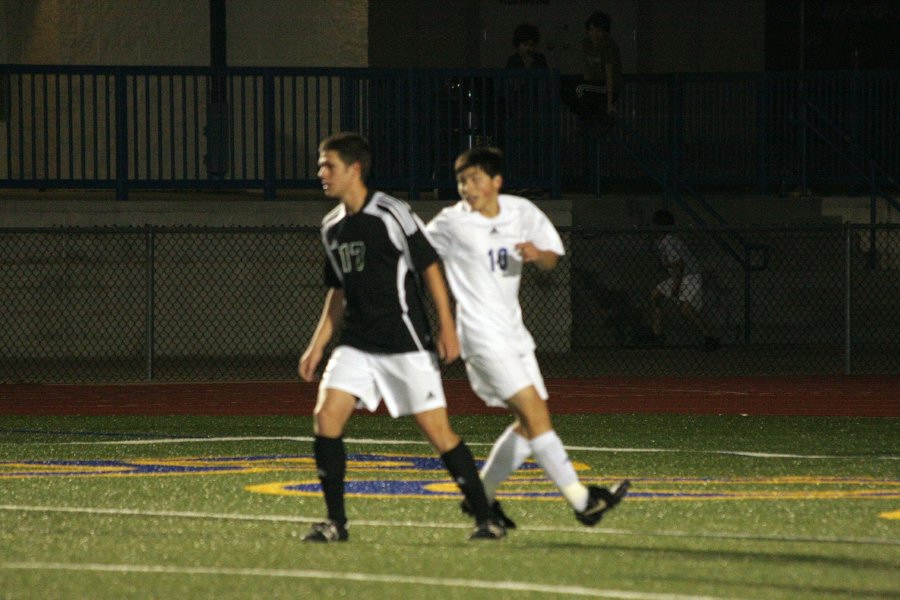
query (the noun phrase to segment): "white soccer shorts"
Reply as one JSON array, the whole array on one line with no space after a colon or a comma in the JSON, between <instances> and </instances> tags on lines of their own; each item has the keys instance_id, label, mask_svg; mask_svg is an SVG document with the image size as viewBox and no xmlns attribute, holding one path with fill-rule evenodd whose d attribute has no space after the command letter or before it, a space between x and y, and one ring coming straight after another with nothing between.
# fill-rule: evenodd
<instances>
[{"instance_id":1,"label":"white soccer shorts","mask_svg":"<svg viewBox=\"0 0 900 600\"><path fill-rule=\"evenodd\" d=\"M349 346L338 346L332 353L324 372L320 386L324 389L331 388L348 392L358 399L357 408L365 408L374 413L383 399L391 417L412 415L447 406L436 356L427 351L392 354L380 354L368 353Z\"/></svg>"},{"instance_id":2,"label":"white soccer shorts","mask_svg":"<svg viewBox=\"0 0 900 600\"><path fill-rule=\"evenodd\" d=\"M699 274L691 274L683 276L679 292L678 300L690 304L695 310L699 310L703 307L702 292L702 276ZM660 283L656 288L661 294L667 298L671 298L673 282L671 278Z\"/></svg>"},{"instance_id":3,"label":"white soccer shorts","mask_svg":"<svg viewBox=\"0 0 900 600\"><path fill-rule=\"evenodd\" d=\"M533 351L522 355L472 356L466 358L466 370L473 391L484 401L487 406L503 408L508 408L507 400L511 398L518 392L533 385L541 398L546 401L549 396L536 358Z\"/></svg>"}]
</instances>

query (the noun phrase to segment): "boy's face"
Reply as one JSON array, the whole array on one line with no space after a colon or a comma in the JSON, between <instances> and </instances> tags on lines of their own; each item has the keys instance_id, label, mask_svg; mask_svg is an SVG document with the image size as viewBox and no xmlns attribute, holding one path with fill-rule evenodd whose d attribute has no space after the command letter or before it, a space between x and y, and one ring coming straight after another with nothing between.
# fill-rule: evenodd
<instances>
[{"instance_id":1,"label":"boy's face","mask_svg":"<svg viewBox=\"0 0 900 600\"><path fill-rule=\"evenodd\" d=\"M517 48L519 54L524 57L528 56L529 57L535 53L537 48L537 41L533 40L526 40L520 43Z\"/></svg>"},{"instance_id":2,"label":"boy's face","mask_svg":"<svg viewBox=\"0 0 900 600\"><path fill-rule=\"evenodd\" d=\"M493 213L497 204L497 200L503 181L501 175L491 177L480 166L471 166L457 173L457 184L460 197L467 202L474 211L484 213Z\"/></svg>"},{"instance_id":3,"label":"boy's face","mask_svg":"<svg viewBox=\"0 0 900 600\"><path fill-rule=\"evenodd\" d=\"M326 198L342 198L350 188L352 183L359 175L358 163L351 165L345 165L337 151L330 150L319 153L317 177L320 179Z\"/></svg>"}]
</instances>

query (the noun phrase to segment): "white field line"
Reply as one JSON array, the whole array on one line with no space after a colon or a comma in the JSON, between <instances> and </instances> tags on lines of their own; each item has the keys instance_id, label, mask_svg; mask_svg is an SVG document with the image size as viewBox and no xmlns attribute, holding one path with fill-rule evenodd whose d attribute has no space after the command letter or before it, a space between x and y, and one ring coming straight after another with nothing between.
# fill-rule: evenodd
<instances>
[{"instance_id":1,"label":"white field line","mask_svg":"<svg viewBox=\"0 0 900 600\"><path fill-rule=\"evenodd\" d=\"M0 562L0 568L11 570L52 570L56 571L159 574L226 576L246 577L338 580L355 582L400 584L449 588L464 588L500 591L533 592L566 596L581 596L625 600L725 600L719 597L632 591L509 581L489 581L472 579L427 577L392 574L372 574L368 573L310 570L219 567L193 567L170 565L131 564L64 563L54 562Z\"/></svg>"},{"instance_id":2,"label":"white field line","mask_svg":"<svg viewBox=\"0 0 900 600\"><path fill-rule=\"evenodd\" d=\"M798 543L815 543L900 546L900 539L861 538L820 536L782 536L740 533L721 533L709 532L693 533L675 530L667 531L652 531L603 528L533 526L518 526L516 532L555 533L569 533L595 535L599 534L632 537L656 537L690 539L699 538L703 539ZM312 523L321 521L321 517L308 517L292 515L259 515L235 513L211 513L187 511L156 511L132 509L54 506L0 505L0 511L13 512L60 513L136 517L173 518L280 523ZM353 520L352 527L400 527L430 529L471 529L471 524L412 521Z\"/></svg>"},{"instance_id":3,"label":"white field line","mask_svg":"<svg viewBox=\"0 0 900 600\"><path fill-rule=\"evenodd\" d=\"M56 442L39 442L19 445L39 445L62 446L89 445L161 445L195 443L210 443L256 441L275 441L312 442L314 438L310 436L229 436L223 437L169 438ZM671 448L630 448L575 446L566 446L566 450L575 451L610 453L683 453L743 456L748 458L831 459L853 458L852 456L830 455L811 455L728 450L695 450ZM345 442L351 444L409 445L428 446L428 441L409 440L357 438L346 438ZM469 447L492 447L494 442L467 442ZM890 455L882 455L874 458L888 460L900 460L900 456Z\"/></svg>"}]
</instances>

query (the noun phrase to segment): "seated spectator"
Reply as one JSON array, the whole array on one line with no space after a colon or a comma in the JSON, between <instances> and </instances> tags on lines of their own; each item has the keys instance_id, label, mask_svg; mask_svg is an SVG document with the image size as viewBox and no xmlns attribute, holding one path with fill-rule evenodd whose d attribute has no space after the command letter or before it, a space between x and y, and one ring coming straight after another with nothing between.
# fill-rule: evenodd
<instances>
[{"instance_id":1,"label":"seated spectator","mask_svg":"<svg viewBox=\"0 0 900 600\"><path fill-rule=\"evenodd\" d=\"M522 23L515 28L512 43L514 48L516 48L516 52L509 57L506 67L512 69L535 68L548 68L548 64L544 55L535 51L540 40L540 35L537 27L529 23Z\"/></svg>"},{"instance_id":2,"label":"seated spectator","mask_svg":"<svg viewBox=\"0 0 900 600\"><path fill-rule=\"evenodd\" d=\"M703 306L702 277L698 261L680 238L671 232L667 232L658 244L659 262L668 271L669 277L657 285L651 292L653 343L660 345L664 344L663 326L664 301L674 303L689 320L694 324L704 337L703 349L707 351L717 350L720 346L720 339L712 334L700 312ZM675 225L674 215L666 210L657 210L652 217L652 225L661 228L669 228Z\"/></svg>"}]
</instances>

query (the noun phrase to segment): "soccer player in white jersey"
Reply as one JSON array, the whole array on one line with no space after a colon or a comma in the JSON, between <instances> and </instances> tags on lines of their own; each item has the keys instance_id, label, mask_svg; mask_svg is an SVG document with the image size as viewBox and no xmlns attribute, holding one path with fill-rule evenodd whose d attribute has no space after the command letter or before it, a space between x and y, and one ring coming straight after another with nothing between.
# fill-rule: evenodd
<instances>
[{"instance_id":1,"label":"soccer player in white jersey","mask_svg":"<svg viewBox=\"0 0 900 600\"><path fill-rule=\"evenodd\" d=\"M331 542L348 540L344 495L346 455L343 439L344 426L357 406L374 412L383 400L392 418L411 414L474 509L476 527L469 539L500 539L506 531L495 520L470 450L450 427L435 349L446 362L459 357L459 346L447 289L435 252L423 232L424 225L406 203L380 192L370 192L365 182L372 162L370 147L361 135L341 132L323 140L319 147L318 173L325 195L340 202L323 220L322 237L326 252L325 283L328 288L321 317L297 368L302 379L312 381L332 335L341 328L340 337L324 371L314 412L314 454L329 519L314 525L303 541ZM437 342L432 338L424 304L423 281L434 301L441 324Z\"/></svg>"},{"instance_id":2,"label":"soccer player in white jersey","mask_svg":"<svg viewBox=\"0 0 900 600\"><path fill-rule=\"evenodd\" d=\"M581 483L562 443L553 428L547 404L548 395L535 355L535 342L523 322L518 296L522 271L529 262L542 270L553 270L564 253L563 244L554 226L542 211L525 198L500 193L503 182L503 159L499 149L482 147L463 152L454 164L461 201L443 210L428 224L426 232L442 260L457 307L457 324L462 354L472 389L488 406L509 408L516 419L496 441L480 474L496 517L508 528L516 527L514 522L505 515L495 497L498 487L532 455L575 511L576 518L585 525L594 526L607 510L617 505L627 492L630 482L624 481L612 490ZM471 513L471 508L463 501L463 510Z\"/></svg>"}]
</instances>

